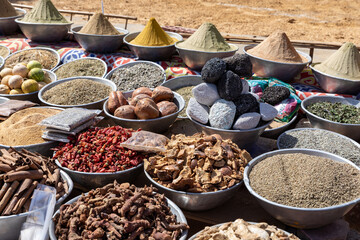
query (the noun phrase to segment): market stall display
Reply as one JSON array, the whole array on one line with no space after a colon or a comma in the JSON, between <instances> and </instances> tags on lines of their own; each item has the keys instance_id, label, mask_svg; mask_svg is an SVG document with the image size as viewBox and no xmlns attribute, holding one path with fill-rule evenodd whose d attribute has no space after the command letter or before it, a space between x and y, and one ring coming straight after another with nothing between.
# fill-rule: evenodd
<instances>
[{"instance_id":1,"label":"market stall display","mask_svg":"<svg viewBox=\"0 0 360 240\"><path fill-rule=\"evenodd\" d=\"M144 29L140 32L129 33L129 34L125 36L124 41L135 55L140 59L148 60L152 61L165 60L170 59L172 55L176 52L175 46L175 42L183 40L182 36L176 33L169 32L165 32L160 26L158 22L153 18L151 18L146 25Z\"/></svg>"},{"instance_id":2,"label":"market stall display","mask_svg":"<svg viewBox=\"0 0 360 240\"><path fill-rule=\"evenodd\" d=\"M175 44L175 46L180 56L183 60L187 66L193 69L200 70L205 64L209 60L213 58L223 58L233 56L238 49L237 45L226 43L225 39L221 35L217 29L216 26L211 23L203 23L196 32L192 34L189 38L184 41L180 41Z\"/></svg>"},{"instance_id":3,"label":"market stall display","mask_svg":"<svg viewBox=\"0 0 360 240\"><path fill-rule=\"evenodd\" d=\"M138 188L128 183L116 183L116 181L103 187L92 190L85 195L80 196L67 204L62 206L58 212L54 215L54 222L50 227L50 237L52 240L59 239L71 239L93 238L118 239L137 239L140 235L145 238L162 239L175 239L186 240L188 226L185 218L180 210L170 201L160 194L152 187L148 187ZM115 208L111 207L110 201L117 203ZM79 209L87 209L87 211L76 211ZM113 194L106 194L109 192Z\"/></svg>"},{"instance_id":4,"label":"market stall display","mask_svg":"<svg viewBox=\"0 0 360 240\"><path fill-rule=\"evenodd\" d=\"M2 57L4 59L11 54L11 52L9 48L5 46L0 45L0 57ZM0 68L1 70L1 66Z\"/></svg>"},{"instance_id":5,"label":"market stall display","mask_svg":"<svg viewBox=\"0 0 360 240\"><path fill-rule=\"evenodd\" d=\"M1 7L0 14L0 35L8 35L13 34L17 32L19 28L17 23L13 20L23 17L26 13L26 11L19 8L14 8L8 0L1 0L0 3Z\"/></svg>"},{"instance_id":6,"label":"market stall display","mask_svg":"<svg viewBox=\"0 0 360 240\"><path fill-rule=\"evenodd\" d=\"M306 99L301 103L301 108L305 112L313 127L333 131L354 139L356 141L360 139L360 135L358 134L360 129L359 119L359 111L357 111L360 107L360 101L354 99L332 96L313 96ZM313 114L308 108L314 104L318 104L322 105L327 103L324 102L339 104L351 105L349 107L354 110L348 113L341 113L341 109L335 109L334 117L331 117L332 120L329 120L323 117L327 117L326 111L322 113ZM342 118L346 120L350 116L355 120L351 123L343 123L339 120ZM350 114L348 117L347 114Z\"/></svg>"},{"instance_id":7,"label":"market stall display","mask_svg":"<svg viewBox=\"0 0 360 240\"><path fill-rule=\"evenodd\" d=\"M118 28L114 27L105 16L101 13L95 13L84 26L78 26L73 28L72 31L77 41L85 50L89 52L102 53L111 53L116 52L120 48L123 43L123 38L129 33L126 29Z\"/></svg>"},{"instance_id":8,"label":"market stall display","mask_svg":"<svg viewBox=\"0 0 360 240\"><path fill-rule=\"evenodd\" d=\"M88 57L84 57L86 58L81 58L61 65L54 69L53 71L56 75L58 79L63 79L71 77L85 76L100 77L104 78L107 72L107 67L106 63L102 60L98 58Z\"/></svg>"},{"instance_id":9,"label":"market stall display","mask_svg":"<svg viewBox=\"0 0 360 240\"><path fill-rule=\"evenodd\" d=\"M56 8L50 0L40 0L35 4L34 8L23 17L15 20L26 37L36 42L57 42L63 40L67 34L72 23L66 20Z\"/></svg>"},{"instance_id":10,"label":"market stall display","mask_svg":"<svg viewBox=\"0 0 360 240\"><path fill-rule=\"evenodd\" d=\"M288 225L298 228L315 228L323 226L332 222L344 215L360 201L360 168L350 161L336 155L317 150L303 149L284 149L263 154L253 159L245 169L244 174L244 181L247 188L252 195L257 199L264 209L274 217ZM291 192L288 188L292 188Z\"/></svg>"}]
</instances>

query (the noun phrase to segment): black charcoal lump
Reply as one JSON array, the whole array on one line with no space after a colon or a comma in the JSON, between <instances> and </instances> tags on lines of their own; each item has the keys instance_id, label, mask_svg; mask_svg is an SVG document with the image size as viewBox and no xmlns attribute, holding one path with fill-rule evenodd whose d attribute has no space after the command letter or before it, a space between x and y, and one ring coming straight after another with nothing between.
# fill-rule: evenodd
<instances>
[{"instance_id":1,"label":"black charcoal lump","mask_svg":"<svg viewBox=\"0 0 360 240\"><path fill-rule=\"evenodd\" d=\"M222 76L226 71L226 64L222 59L218 58L213 58L209 60L208 60L203 67L201 73L202 80L207 83L212 83L216 84L221 78Z\"/></svg>"},{"instance_id":2,"label":"black charcoal lump","mask_svg":"<svg viewBox=\"0 0 360 240\"><path fill-rule=\"evenodd\" d=\"M239 98L234 101L234 102L236 106L236 115L239 116L243 115L245 113L251 112L255 112L259 113L260 111L259 107L259 103L255 97L251 94L242 94Z\"/></svg>"},{"instance_id":3,"label":"black charcoal lump","mask_svg":"<svg viewBox=\"0 0 360 240\"><path fill-rule=\"evenodd\" d=\"M218 92L221 98L229 101L233 101L240 97L242 93L243 89L243 84L241 79L238 75L231 71L227 71L226 74L223 75L221 79L217 84L218 88Z\"/></svg>"},{"instance_id":4,"label":"black charcoal lump","mask_svg":"<svg viewBox=\"0 0 360 240\"><path fill-rule=\"evenodd\" d=\"M232 71L241 77L251 77L252 75L252 65L250 59L247 55L243 54L238 54L238 53L234 55L234 56L226 58L223 60L225 61L227 66L227 70L231 70Z\"/></svg>"},{"instance_id":5,"label":"black charcoal lump","mask_svg":"<svg viewBox=\"0 0 360 240\"><path fill-rule=\"evenodd\" d=\"M289 98L290 94L290 90L288 88L281 86L272 86L265 89L263 94L262 96L262 100L267 103L273 105L275 105L288 98Z\"/></svg>"}]
</instances>

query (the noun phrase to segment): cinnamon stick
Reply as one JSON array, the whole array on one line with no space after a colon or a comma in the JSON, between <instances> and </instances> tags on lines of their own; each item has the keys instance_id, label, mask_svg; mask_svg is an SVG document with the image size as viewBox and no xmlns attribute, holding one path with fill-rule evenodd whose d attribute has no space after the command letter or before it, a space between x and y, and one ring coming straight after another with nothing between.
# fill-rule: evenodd
<instances>
[{"instance_id":1,"label":"cinnamon stick","mask_svg":"<svg viewBox=\"0 0 360 240\"><path fill-rule=\"evenodd\" d=\"M57 186L59 182L60 178L60 168L59 170L58 168L54 170L54 174L52 175L53 177L55 186Z\"/></svg>"},{"instance_id":2,"label":"cinnamon stick","mask_svg":"<svg viewBox=\"0 0 360 240\"><path fill-rule=\"evenodd\" d=\"M0 199L2 199L5 194L10 186L11 186L11 183L4 183L4 184L1 189L0 192Z\"/></svg>"},{"instance_id":3,"label":"cinnamon stick","mask_svg":"<svg viewBox=\"0 0 360 240\"><path fill-rule=\"evenodd\" d=\"M32 179L41 179L43 176L43 172L40 170L30 170L26 171L23 171L15 172L8 174L5 175L4 180L6 182L21 181L27 178Z\"/></svg>"},{"instance_id":4,"label":"cinnamon stick","mask_svg":"<svg viewBox=\"0 0 360 240\"><path fill-rule=\"evenodd\" d=\"M18 214L28 199L32 194L34 190L37 186L39 182L38 181L34 181L23 195L18 201L14 208L12 209L12 213L14 214Z\"/></svg>"},{"instance_id":5,"label":"cinnamon stick","mask_svg":"<svg viewBox=\"0 0 360 240\"><path fill-rule=\"evenodd\" d=\"M25 179L21 184L17 191L16 192L13 196L9 203L3 212L2 215L10 215L13 209L19 200L20 198L27 190L31 185L33 181L32 179Z\"/></svg>"},{"instance_id":6,"label":"cinnamon stick","mask_svg":"<svg viewBox=\"0 0 360 240\"><path fill-rule=\"evenodd\" d=\"M8 172L14 169L10 166L6 164L0 164L0 171L4 172Z\"/></svg>"},{"instance_id":7,"label":"cinnamon stick","mask_svg":"<svg viewBox=\"0 0 360 240\"><path fill-rule=\"evenodd\" d=\"M0 202L0 214L3 211L9 201L11 197L14 193L19 185L19 181L14 181L9 188Z\"/></svg>"}]
</instances>

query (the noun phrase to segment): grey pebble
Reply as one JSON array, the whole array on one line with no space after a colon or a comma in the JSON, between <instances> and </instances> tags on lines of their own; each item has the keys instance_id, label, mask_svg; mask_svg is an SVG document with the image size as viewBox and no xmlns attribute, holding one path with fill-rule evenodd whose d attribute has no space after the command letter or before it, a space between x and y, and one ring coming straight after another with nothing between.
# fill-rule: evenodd
<instances>
[{"instance_id":1,"label":"grey pebble","mask_svg":"<svg viewBox=\"0 0 360 240\"><path fill-rule=\"evenodd\" d=\"M249 93L255 97L258 102L260 99L259 95L255 94L257 93L250 92Z\"/></svg>"},{"instance_id":2,"label":"grey pebble","mask_svg":"<svg viewBox=\"0 0 360 240\"><path fill-rule=\"evenodd\" d=\"M194 96L197 101L201 104L209 106L213 105L215 101L219 100L220 98L219 94L218 93L217 87L215 84L207 83L201 83L192 89L193 96Z\"/></svg>"},{"instance_id":3,"label":"grey pebble","mask_svg":"<svg viewBox=\"0 0 360 240\"><path fill-rule=\"evenodd\" d=\"M190 98L187 109L186 110L187 114L193 119L203 124L207 124L209 119L209 107L208 107L197 102L195 98Z\"/></svg>"},{"instance_id":4,"label":"grey pebble","mask_svg":"<svg viewBox=\"0 0 360 240\"><path fill-rule=\"evenodd\" d=\"M244 130L251 129L255 128L258 124L260 120L261 116L259 113L253 112L249 112L251 113L246 113L241 115L235 122L233 128L233 129L240 130Z\"/></svg>"},{"instance_id":5,"label":"grey pebble","mask_svg":"<svg viewBox=\"0 0 360 240\"><path fill-rule=\"evenodd\" d=\"M247 80L243 79L241 79L243 89L242 87L242 91L241 94L245 94L249 93L249 84Z\"/></svg>"},{"instance_id":6,"label":"grey pebble","mask_svg":"<svg viewBox=\"0 0 360 240\"><path fill-rule=\"evenodd\" d=\"M273 119L277 116L278 112L276 108L269 104L265 103L260 103L260 111L261 117L263 121L269 121Z\"/></svg>"},{"instance_id":7,"label":"grey pebble","mask_svg":"<svg viewBox=\"0 0 360 240\"><path fill-rule=\"evenodd\" d=\"M211 128L212 127L222 129L230 129L234 121L236 111L236 107L234 103L231 101L229 101L222 99L216 101L210 109L209 120Z\"/></svg>"}]
</instances>

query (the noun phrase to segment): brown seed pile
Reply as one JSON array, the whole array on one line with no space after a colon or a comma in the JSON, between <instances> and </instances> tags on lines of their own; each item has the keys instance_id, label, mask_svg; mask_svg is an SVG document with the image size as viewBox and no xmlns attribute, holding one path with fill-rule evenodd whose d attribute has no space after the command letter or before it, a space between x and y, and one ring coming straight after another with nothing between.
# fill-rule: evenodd
<instances>
[{"instance_id":1,"label":"brown seed pile","mask_svg":"<svg viewBox=\"0 0 360 240\"><path fill-rule=\"evenodd\" d=\"M86 58L74 61L64 64L55 71L55 75L56 74L58 79L62 79L71 77L86 76L102 77L106 71L102 62L97 59Z\"/></svg>"},{"instance_id":2,"label":"brown seed pile","mask_svg":"<svg viewBox=\"0 0 360 240\"><path fill-rule=\"evenodd\" d=\"M360 197L360 171L349 164L339 162L329 159L301 153L296 153L292 154L280 154L267 158L254 166L249 176L251 186L258 194L267 199L274 202L290 206L305 208L322 208L337 205L351 201Z\"/></svg>"},{"instance_id":3,"label":"brown seed pile","mask_svg":"<svg viewBox=\"0 0 360 240\"><path fill-rule=\"evenodd\" d=\"M56 55L52 52L47 50L39 49L31 49L24 51L15 53L7 59L5 63L5 67L13 68L16 64L20 63L24 63L26 64L32 60L35 60L41 63L41 64L45 69L50 70L55 67L56 67L57 63L57 59Z\"/></svg>"},{"instance_id":4,"label":"brown seed pile","mask_svg":"<svg viewBox=\"0 0 360 240\"><path fill-rule=\"evenodd\" d=\"M8 56L9 52L7 48L3 46L0 45L0 56L4 58L6 58Z\"/></svg>"},{"instance_id":5,"label":"brown seed pile","mask_svg":"<svg viewBox=\"0 0 360 240\"><path fill-rule=\"evenodd\" d=\"M77 105L86 104L98 101L108 97L111 91L111 87L105 84L90 80L86 79L74 79L76 80L67 81L59 84L44 92L42 98L46 101L52 104L59 105Z\"/></svg>"}]
</instances>

